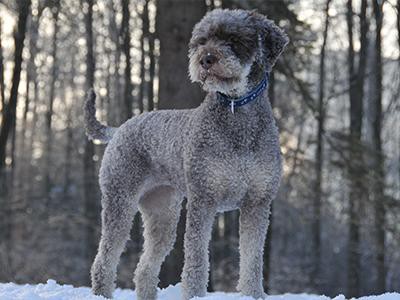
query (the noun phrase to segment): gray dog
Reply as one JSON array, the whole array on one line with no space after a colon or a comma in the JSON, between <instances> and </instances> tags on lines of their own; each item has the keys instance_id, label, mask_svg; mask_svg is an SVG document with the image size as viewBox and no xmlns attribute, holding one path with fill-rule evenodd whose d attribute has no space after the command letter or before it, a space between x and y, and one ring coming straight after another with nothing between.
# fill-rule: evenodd
<instances>
[{"instance_id":1,"label":"gray dog","mask_svg":"<svg viewBox=\"0 0 400 300\"><path fill-rule=\"evenodd\" d=\"M217 9L210 12L195 26L189 47L190 77L193 82L199 82L208 94L202 104L196 109L154 111L132 118L118 128L106 127L95 119L95 93L90 91L85 106L85 119L87 135L108 144L104 154L99 176L102 195L102 234L97 255L91 270L93 293L107 297L112 297L118 261L127 241L135 214L140 210L144 224L144 250L135 273L135 281L138 300L156 300L156 290L161 264L174 245L182 201L186 197L188 201L185 240L185 259L182 277L183 299L187 300L195 296L205 296L209 269L208 246L211 236L213 222L217 213L240 208L240 278L237 289L243 294L258 298L264 298L262 282L263 250L268 223L271 202L277 193L281 176L281 159L278 133L266 91L269 73L288 42L288 38L280 28L260 14L243 10L225 10Z\"/></svg>"}]
</instances>

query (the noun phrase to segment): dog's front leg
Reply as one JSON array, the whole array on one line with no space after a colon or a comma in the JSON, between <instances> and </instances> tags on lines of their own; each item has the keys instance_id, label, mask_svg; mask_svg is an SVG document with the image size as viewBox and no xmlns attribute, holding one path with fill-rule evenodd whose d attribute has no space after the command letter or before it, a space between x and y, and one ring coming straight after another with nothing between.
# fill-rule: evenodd
<instances>
[{"instance_id":1,"label":"dog's front leg","mask_svg":"<svg viewBox=\"0 0 400 300\"><path fill-rule=\"evenodd\" d=\"M185 237L184 241L185 255L185 261L182 275L183 299L186 300L196 296L202 297L206 295L207 287L209 266L208 251L208 247L211 236L213 221L215 217L215 208L209 206L201 199L192 197L188 199L188 206Z\"/></svg>"},{"instance_id":2,"label":"dog's front leg","mask_svg":"<svg viewBox=\"0 0 400 300\"><path fill-rule=\"evenodd\" d=\"M255 299L264 298L264 294L262 282L263 278L262 274L263 268L263 251L266 234L269 222L270 200L265 200L265 202L259 203L249 203L241 208L240 213L240 274L239 283L237 288L242 294L254 297Z\"/></svg>"}]
</instances>

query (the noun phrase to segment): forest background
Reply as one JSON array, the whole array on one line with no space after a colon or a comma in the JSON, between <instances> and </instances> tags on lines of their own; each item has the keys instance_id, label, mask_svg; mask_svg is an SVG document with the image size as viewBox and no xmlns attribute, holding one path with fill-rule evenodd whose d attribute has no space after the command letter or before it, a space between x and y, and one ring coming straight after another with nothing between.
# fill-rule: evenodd
<instances>
[{"instance_id":1,"label":"forest background","mask_svg":"<svg viewBox=\"0 0 400 300\"><path fill-rule=\"evenodd\" d=\"M85 92L93 86L98 94L98 118L116 127L131 117L153 109L190 108L198 106L204 96L197 85L190 83L187 73L187 46L193 26L208 11L216 7L255 9L271 18L288 33L291 43L271 75L269 93L281 134L281 147L284 158L284 177L278 197L274 203L264 256L265 289L270 293L297 292L314 292L319 294L356 296L400 290L400 15L400 0L68 0L0 0L0 282L37 283L52 278L59 282L77 285L89 285L89 269L95 254L100 232L100 200L97 175L104 148L87 140L84 133L82 108ZM217 215L210 247L211 263L209 290L234 291L238 275L238 211ZM118 286L133 288L132 275L142 248L141 219L137 216L119 268ZM183 259L183 237L186 214L183 210L175 247L162 268L160 287L179 282Z\"/></svg>"}]
</instances>

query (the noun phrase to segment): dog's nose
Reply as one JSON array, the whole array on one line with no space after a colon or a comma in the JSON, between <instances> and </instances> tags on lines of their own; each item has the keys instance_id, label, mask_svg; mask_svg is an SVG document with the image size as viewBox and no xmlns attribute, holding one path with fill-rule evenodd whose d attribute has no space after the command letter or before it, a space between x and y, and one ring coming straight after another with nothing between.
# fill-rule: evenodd
<instances>
[{"instance_id":1,"label":"dog's nose","mask_svg":"<svg viewBox=\"0 0 400 300\"><path fill-rule=\"evenodd\" d=\"M203 68L208 70L209 69L216 63L218 59L217 58L215 55L208 53L206 55L201 58L200 63Z\"/></svg>"}]
</instances>

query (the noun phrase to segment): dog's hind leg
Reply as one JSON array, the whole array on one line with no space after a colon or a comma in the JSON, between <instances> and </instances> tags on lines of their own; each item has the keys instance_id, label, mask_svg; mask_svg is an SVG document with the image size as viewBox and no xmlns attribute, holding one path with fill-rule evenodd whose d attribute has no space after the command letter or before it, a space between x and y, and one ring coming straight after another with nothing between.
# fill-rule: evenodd
<instances>
[{"instance_id":1,"label":"dog's hind leg","mask_svg":"<svg viewBox=\"0 0 400 300\"><path fill-rule=\"evenodd\" d=\"M140 258L135 274L135 283L138 300L155 300L157 293L157 286L159 281L158 277L161 266L165 258L172 249L176 238L176 229L180 214L182 198L173 188L165 186L161 186L149 192L140 200L139 209L142 214L144 226L144 251Z\"/></svg>"},{"instance_id":2,"label":"dog's hind leg","mask_svg":"<svg viewBox=\"0 0 400 300\"><path fill-rule=\"evenodd\" d=\"M100 173L100 184L102 192L102 232L97 255L92 266L91 270L92 290L94 294L106 297L111 299L115 284L117 266L127 240L128 240L134 217L138 209L138 195L136 195L143 181L144 170L138 159L135 169L121 159L114 159L112 162L108 161L109 157L105 155Z\"/></svg>"},{"instance_id":3,"label":"dog's hind leg","mask_svg":"<svg viewBox=\"0 0 400 300\"><path fill-rule=\"evenodd\" d=\"M137 211L133 199L124 193L121 193L112 198L107 195L103 195L102 226L102 234L97 254L91 270L92 286L93 293L97 295L101 295L110 299L115 288L115 283L117 267L120 257L124 249L127 240L128 240L131 227L134 216Z\"/></svg>"}]
</instances>

